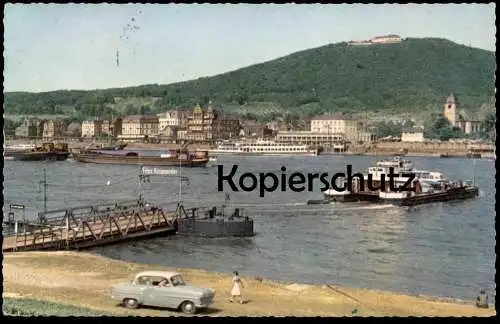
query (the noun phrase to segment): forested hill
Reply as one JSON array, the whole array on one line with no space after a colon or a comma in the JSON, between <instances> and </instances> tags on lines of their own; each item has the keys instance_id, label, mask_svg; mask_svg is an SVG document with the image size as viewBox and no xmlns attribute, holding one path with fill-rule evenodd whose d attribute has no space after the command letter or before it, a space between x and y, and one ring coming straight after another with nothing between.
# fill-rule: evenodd
<instances>
[{"instance_id":1,"label":"forested hill","mask_svg":"<svg viewBox=\"0 0 500 324\"><path fill-rule=\"evenodd\" d=\"M59 91L35 94L31 93L5 93L4 109L7 114L49 114L60 113L83 116L108 115L112 113L157 112L175 107L190 108L197 103L203 104L211 100L229 110L260 114L285 110L302 115L313 115L330 111L396 113L418 111L440 111L444 100L450 92L454 92L462 105L473 111L494 98L496 60L493 52L457 44L445 39L429 38L419 39L409 38L398 44L355 46L339 43L302 51L274 60L218 75L185 82L166 85L145 85L136 87L87 91Z\"/></svg>"}]
</instances>

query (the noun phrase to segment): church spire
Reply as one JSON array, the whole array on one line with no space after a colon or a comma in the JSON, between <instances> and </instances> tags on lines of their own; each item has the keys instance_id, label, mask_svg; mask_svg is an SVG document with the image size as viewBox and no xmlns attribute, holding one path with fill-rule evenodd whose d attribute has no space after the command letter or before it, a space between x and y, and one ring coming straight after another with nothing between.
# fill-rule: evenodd
<instances>
[{"instance_id":1,"label":"church spire","mask_svg":"<svg viewBox=\"0 0 500 324\"><path fill-rule=\"evenodd\" d=\"M451 92L446 101L447 103L454 104L457 102L457 99L453 92Z\"/></svg>"}]
</instances>

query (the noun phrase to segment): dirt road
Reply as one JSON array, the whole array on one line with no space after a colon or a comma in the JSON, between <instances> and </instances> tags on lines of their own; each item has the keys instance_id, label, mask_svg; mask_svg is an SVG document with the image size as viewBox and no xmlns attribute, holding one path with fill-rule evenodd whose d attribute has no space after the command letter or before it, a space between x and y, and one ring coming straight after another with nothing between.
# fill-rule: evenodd
<instances>
[{"instance_id":1,"label":"dirt road","mask_svg":"<svg viewBox=\"0 0 500 324\"><path fill-rule=\"evenodd\" d=\"M128 310L118 306L108 298L112 284L131 280L137 272L149 269L178 271L182 273L186 281L195 285L216 289L216 301L211 310L203 315L218 316L352 316L352 310L357 309L358 316L493 316L497 313L492 309L486 310L467 305L433 301L428 299L391 293L348 288L320 286L288 285L242 277L245 288L243 292L249 302L243 305L227 302L231 284L231 274L219 274L196 270L179 269L123 262L85 253L71 252L28 252L24 253L5 253L3 266L4 284L4 296L9 297L39 299L57 302L109 312L119 315L162 316L183 315L178 313L163 310L142 308L135 310Z\"/></svg>"}]
</instances>

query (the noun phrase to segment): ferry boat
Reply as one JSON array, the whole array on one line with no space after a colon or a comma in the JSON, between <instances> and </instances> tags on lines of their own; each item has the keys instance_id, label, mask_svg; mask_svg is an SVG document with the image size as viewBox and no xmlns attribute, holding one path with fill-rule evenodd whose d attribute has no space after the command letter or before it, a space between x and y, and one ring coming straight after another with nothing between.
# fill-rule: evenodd
<instances>
[{"instance_id":1,"label":"ferry boat","mask_svg":"<svg viewBox=\"0 0 500 324\"><path fill-rule=\"evenodd\" d=\"M299 145L280 143L270 140L265 140L259 139L254 141L250 140L233 142L225 141L218 145L216 149L209 150L208 152L210 156L225 155L257 155L276 156L287 155L310 156L318 156L318 149L313 149L306 145Z\"/></svg>"},{"instance_id":2,"label":"ferry boat","mask_svg":"<svg viewBox=\"0 0 500 324\"><path fill-rule=\"evenodd\" d=\"M402 206L412 206L429 203L476 198L479 194L479 188L473 184L461 181L455 182L444 178L443 173L424 170L414 170L411 161L396 158L391 161L383 161L375 162L373 166L367 170L371 175L370 179L367 174L363 178L363 186L360 185L361 179L355 178L350 188L349 188L345 179L341 187L337 184L336 188L331 188L325 191L323 201L314 200L308 201L308 204L313 204L337 202L350 202L365 201L379 203L387 203ZM393 188L391 188L389 178L385 178L385 184L382 184L382 174L389 174L389 167L394 167L394 173L399 173L399 176L393 178ZM408 185L409 187L402 190L396 190L403 185ZM373 188L367 188L369 178ZM352 189L350 190L335 190L339 188ZM415 175L413 179L409 178Z\"/></svg>"},{"instance_id":3,"label":"ferry boat","mask_svg":"<svg viewBox=\"0 0 500 324\"><path fill-rule=\"evenodd\" d=\"M393 159L376 161L368 168L368 172L363 174L363 184L361 185L359 178L354 178L349 188L347 180L341 180L336 183L336 188L346 188L343 190L337 190L333 186L323 193L325 201L330 202L378 201L379 200L378 191L383 187L386 189L390 188L390 182L387 176L390 172L390 168L393 168L393 173L399 176L394 177L393 184L396 188L405 184L413 172L413 165L411 161L396 155ZM369 183L373 186L374 190L367 188ZM382 178L385 182L382 186Z\"/></svg>"}]
</instances>

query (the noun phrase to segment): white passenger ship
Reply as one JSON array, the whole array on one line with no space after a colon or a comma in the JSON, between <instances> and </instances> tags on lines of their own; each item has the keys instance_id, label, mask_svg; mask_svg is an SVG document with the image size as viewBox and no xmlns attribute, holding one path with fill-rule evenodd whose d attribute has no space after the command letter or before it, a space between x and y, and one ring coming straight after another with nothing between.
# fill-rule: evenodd
<instances>
[{"instance_id":1,"label":"white passenger ship","mask_svg":"<svg viewBox=\"0 0 500 324\"><path fill-rule=\"evenodd\" d=\"M265 140L259 139L257 140L248 140L232 142L225 141L218 145L216 149L209 150L209 155L213 156L222 155L259 155L276 156L287 155L310 156L317 156L319 152L315 149L313 149L306 145L299 145L280 143L270 140Z\"/></svg>"}]
</instances>

